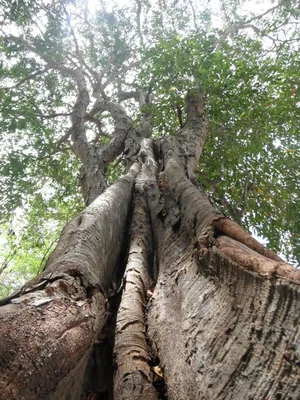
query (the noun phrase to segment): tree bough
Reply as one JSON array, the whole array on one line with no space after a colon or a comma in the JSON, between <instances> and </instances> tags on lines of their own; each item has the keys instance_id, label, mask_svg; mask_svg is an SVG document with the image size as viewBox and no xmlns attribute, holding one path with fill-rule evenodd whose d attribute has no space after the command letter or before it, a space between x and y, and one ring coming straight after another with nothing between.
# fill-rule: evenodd
<instances>
[{"instance_id":1,"label":"tree bough","mask_svg":"<svg viewBox=\"0 0 300 400\"><path fill-rule=\"evenodd\" d=\"M38 10L49 21L44 33L30 33L31 17L21 8L29 20L19 26L24 35L16 36L1 30L5 40L1 43L8 55L7 78L15 80L16 71L8 72L15 56L15 47L19 48L18 66L23 68L17 83L4 90L3 94L10 92L4 111L15 119L14 100L20 101L22 115L28 113L29 98L35 109L35 98L41 96L39 78L47 84L53 97L50 106L40 103L36 113L43 120L69 116L71 125L59 139L56 134L64 124L58 124L50 136L48 126L39 125L32 115L32 125L41 129L34 155L41 149L55 155L66 142L80 164L80 184L86 208L66 226L43 271L14 294L0 301L0 400L101 400L160 400L300 399L300 272L262 245L240 226L217 209L200 182L206 182L217 192L215 170L202 172L200 168L210 132L206 110L218 121L218 114L228 113L227 122L215 132L221 148L226 141L231 124L238 119L236 134L243 144L248 134L263 149L274 146L275 133L269 131L271 143L263 132L269 128L269 119L255 130L253 117L260 112L243 87L248 85L257 99L261 97L266 107L276 107L282 89L280 85L272 91L268 84L257 85L261 72L254 69L239 81L236 76L247 59L248 45L259 46L238 36L246 56L238 49L233 58L227 37L239 34L244 28L280 11L286 17L280 4L263 13L215 33L215 40L207 39L207 32L199 33L196 8L189 2L197 34L181 37L184 16L179 2L172 2L170 13L173 27L164 40L155 32L160 30L158 19L148 32L158 43L148 44L144 33L148 3L137 1L131 11L101 12L96 26L89 25L88 3L77 5L83 11L84 19L76 12L80 27L72 22L73 4L54 2ZM230 209L236 220L242 221L255 180L246 155L244 164L236 162L248 174L240 186L244 187L238 211L220 190L219 204ZM107 170L120 163L126 172L117 182L109 187ZM246 106L233 111L226 98L238 93ZM286 82L288 73L280 77L282 53L271 79ZM25 84L30 96L24 101L19 89ZM161 114L158 131L153 130L158 108ZM60 112L60 99L74 101ZM295 108L297 90L287 97ZM243 132L244 117L251 120L251 126ZM217 114L212 101L206 109L204 102L212 97L217 105ZM283 122L281 110L279 127L289 127L290 121ZM172 126L172 116L180 119L180 127ZM269 68L270 60L262 56L260 62ZM220 70L227 82L219 87ZM104 134L107 112L111 120ZM137 110L131 110L132 101L138 103ZM17 162L19 147L11 158ZM14 179L8 180L10 187L14 188ZM153 74L147 67L153 64Z\"/></svg>"}]
</instances>

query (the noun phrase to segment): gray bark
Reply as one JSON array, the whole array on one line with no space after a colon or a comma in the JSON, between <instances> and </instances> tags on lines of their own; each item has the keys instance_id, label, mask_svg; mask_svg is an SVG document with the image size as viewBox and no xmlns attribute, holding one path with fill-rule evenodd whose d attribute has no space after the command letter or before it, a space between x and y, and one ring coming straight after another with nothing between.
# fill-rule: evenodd
<instances>
[{"instance_id":1,"label":"gray bark","mask_svg":"<svg viewBox=\"0 0 300 400\"><path fill-rule=\"evenodd\" d=\"M100 150L103 163L125 149L130 156L132 167L120 181L91 202L103 189L101 177L91 171L86 183L86 201L91 204L65 228L56 249L49 259L45 271L16 294L2 301L0 309L0 382L1 386L0 399L80 399L113 398L112 387L103 385L104 365L112 376L113 363L107 349L112 347L115 330L114 399L154 399L158 398L181 399L298 399L300 395L300 362L299 293L300 273L287 264L248 235L241 227L225 218L211 203L195 177L195 170L208 133L208 124L204 112L204 96L194 92L187 97L187 123L176 135L152 142L144 139L140 130L134 130L120 108L116 109L109 103L102 102L102 107L116 113L115 123L116 135L106 147ZM88 163L95 172L99 161L97 155L93 161L88 150L82 157L83 169ZM88 377L92 358L98 354L98 360L93 360L99 375ZM119 282L126 266L122 289ZM84 114L86 105L80 109L80 119ZM131 239L127 250L127 236L130 231ZM128 260L120 258L125 249ZM121 295L119 310L115 309L119 301ZM98 168L101 176L103 164Z\"/></svg>"},{"instance_id":2,"label":"gray bark","mask_svg":"<svg viewBox=\"0 0 300 400\"><path fill-rule=\"evenodd\" d=\"M33 280L26 284L24 288L13 296L3 301L0 310L0 326L1 338L0 345L1 367L0 382L1 386L0 399L79 399L86 365L92 345L98 337L108 315L109 307L107 296L115 287L114 282L117 278L118 262L123 243L120 238L125 234L126 219L131 208L134 180L139 170L138 165L134 165L126 176L108 190L66 226L55 250L49 258L45 271ZM121 215L115 212L116 207L123 209Z\"/></svg>"},{"instance_id":3,"label":"gray bark","mask_svg":"<svg viewBox=\"0 0 300 400\"><path fill-rule=\"evenodd\" d=\"M115 344L115 357L114 400L146 399L155 400L159 398L153 385L154 372L151 371L150 364L151 360L147 341L145 321L145 310L150 294L150 276L149 272L153 255L151 236L151 229L147 207L148 194L154 184L148 183L154 181L157 168L152 150L152 141L144 140L141 145L141 155L146 158L141 171L137 178L136 187L135 204L131 228L131 240L129 249L128 260L123 279L123 293L117 317Z\"/></svg>"}]
</instances>

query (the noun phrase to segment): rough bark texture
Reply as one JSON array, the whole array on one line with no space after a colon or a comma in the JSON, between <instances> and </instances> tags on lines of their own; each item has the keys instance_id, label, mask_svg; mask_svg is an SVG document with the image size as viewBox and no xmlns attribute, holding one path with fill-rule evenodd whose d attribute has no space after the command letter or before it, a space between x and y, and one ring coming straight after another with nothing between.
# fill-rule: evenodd
<instances>
[{"instance_id":1,"label":"rough bark texture","mask_svg":"<svg viewBox=\"0 0 300 400\"><path fill-rule=\"evenodd\" d=\"M156 288L152 297L150 311L148 316L150 337L156 346L161 362L168 388L169 399L289 399L298 399L300 395L299 355L299 286L276 280L272 281L245 270L225 257L214 247L205 258L200 257L197 250L192 251L192 245L187 246L183 236L177 242L171 241L160 266L161 270Z\"/></svg>"},{"instance_id":2,"label":"rough bark texture","mask_svg":"<svg viewBox=\"0 0 300 400\"><path fill-rule=\"evenodd\" d=\"M300 288L300 273L257 242L239 226L226 218L213 206L197 181L194 173L208 133L208 123L204 113L204 95L194 92L187 96L187 122L177 135L160 139L154 142L144 138L152 129L134 129L120 107L99 100L89 115L93 119L97 113L107 109L115 118L115 132L109 146L101 148L100 176L109 160L124 150L127 166L132 165L127 175L95 200L65 228L57 247L50 258L45 271L16 294L2 301L0 311L0 399L175 399L293 399L300 399ZM79 75L78 80L81 91L74 109L72 131L74 146L84 168L89 164L92 171L86 181L85 196L88 205L103 189L102 178L93 186L99 153L93 162L86 144L83 120L88 103L84 90L84 82ZM131 235L127 249L127 233ZM113 344L115 358L113 364L112 353ZM113 367L114 371L114 390L112 381Z\"/></svg>"},{"instance_id":3,"label":"rough bark texture","mask_svg":"<svg viewBox=\"0 0 300 400\"><path fill-rule=\"evenodd\" d=\"M118 313L116 329L115 350L115 375L114 386L115 400L122 399L157 399L156 392L152 383L152 373L149 364L150 359L146 337L145 324L145 316L144 312L147 301L147 292L150 288L150 280L148 271L149 255L149 226L146 213L142 203L138 196L136 201L132 224L132 237L129 252L129 256L123 280L123 294Z\"/></svg>"},{"instance_id":4,"label":"rough bark texture","mask_svg":"<svg viewBox=\"0 0 300 400\"><path fill-rule=\"evenodd\" d=\"M109 308L106 295L112 288L117 277L118 260L123 242L119 239L125 232L126 221L131 205L134 181L139 169L134 165L126 177L107 191L81 214L68 224L64 230L57 247L49 259L45 271L29 283L19 292L2 302L3 306L0 309L1 354L0 365L1 399L63 399L79 399L86 363L92 346L105 322ZM115 213L115 207L124 209L121 214Z\"/></svg>"},{"instance_id":5,"label":"rough bark texture","mask_svg":"<svg viewBox=\"0 0 300 400\"><path fill-rule=\"evenodd\" d=\"M137 180L135 202L132 224L131 239L128 260L123 279L123 293L117 318L115 348L115 367L114 396L115 400L147 399L151 400L159 399L152 383L154 375L150 368L150 359L146 333L145 318L145 310L150 290L150 282L149 269L152 258L151 232L149 222L149 216L146 210L147 202L147 191L152 189L148 182L155 180L156 165L153 154L151 141L143 140L141 153L145 160L142 170Z\"/></svg>"},{"instance_id":6,"label":"rough bark texture","mask_svg":"<svg viewBox=\"0 0 300 400\"><path fill-rule=\"evenodd\" d=\"M51 276L58 271L71 269L75 269L86 275L89 282L94 285L101 285L104 290L108 290L116 280L116 275L118 266L117 261L120 254L123 243L120 239L125 233L126 223L131 207L135 177L136 177L139 170L139 165L134 165L129 173L116 184L108 189L103 195L99 197L68 225L63 232L55 251L50 255L45 272L41 275ZM115 212L116 209L121 210L121 212Z\"/></svg>"},{"instance_id":7,"label":"rough bark texture","mask_svg":"<svg viewBox=\"0 0 300 400\"><path fill-rule=\"evenodd\" d=\"M83 283L79 275L72 276L62 273L60 277L56 276L53 280L45 281L37 287L32 287L32 292L26 293L0 308L0 333L1 337L0 346L0 373L0 399L14 399L18 400L27 399L79 399L84 370L91 346L103 324L106 316L106 307L105 296L97 289L89 290Z\"/></svg>"},{"instance_id":8,"label":"rough bark texture","mask_svg":"<svg viewBox=\"0 0 300 400\"><path fill-rule=\"evenodd\" d=\"M195 187L184 173L175 139L172 147L167 145L164 152L164 173L168 183L162 192L166 212L162 224L156 231L159 256L159 275L148 312L148 330L150 339L160 360L168 390L169 399L235 399L299 398L300 383L299 372L299 320L299 272L286 264L253 240L239 226L221 223L225 219L212 206L205 195ZM205 131L205 118L198 128L198 145L200 149ZM233 238L218 237L222 230ZM240 266L235 262L239 256ZM258 250L263 256L249 248Z\"/></svg>"}]
</instances>

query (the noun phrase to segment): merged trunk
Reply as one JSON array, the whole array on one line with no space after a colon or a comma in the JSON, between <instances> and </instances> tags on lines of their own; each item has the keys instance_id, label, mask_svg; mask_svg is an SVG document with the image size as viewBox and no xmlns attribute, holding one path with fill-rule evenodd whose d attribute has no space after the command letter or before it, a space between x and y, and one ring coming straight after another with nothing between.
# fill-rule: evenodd
<instances>
[{"instance_id":1,"label":"merged trunk","mask_svg":"<svg viewBox=\"0 0 300 400\"><path fill-rule=\"evenodd\" d=\"M1 399L134 399L268 399L299 399L300 383L299 273L253 239L237 225L227 219L215 209L195 179L194 172L208 132L203 106L203 97L197 94L188 96L188 115L186 125L177 136L162 139L153 144L151 140L142 139L137 160L125 177L99 197L66 227L56 249L49 259L46 270L16 294L3 301L0 309ZM107 373L112 374L114 369L114 387ZM116 317L114 309L122 292ZM110 384L103 383L103 376L109 380ZM114 361L111 353L114 339ZM115 338L112 331L116 319Z\"/></svg>"}]
</instances>

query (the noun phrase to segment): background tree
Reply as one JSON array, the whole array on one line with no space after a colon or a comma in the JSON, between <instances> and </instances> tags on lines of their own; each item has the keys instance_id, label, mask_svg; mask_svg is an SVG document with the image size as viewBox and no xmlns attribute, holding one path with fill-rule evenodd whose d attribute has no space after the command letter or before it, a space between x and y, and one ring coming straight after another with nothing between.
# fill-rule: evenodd
<instances>
[{"instance_id":1,"label":"background tree","mask_svg":"<svg viewBox=\"0 0 300 400\"><path fill-rule=\"evenodd\" d=\"M4 398L111 398L114 385L114 398L240 398L299 398L299 392L299 276L298 272L252 238L245 230L253 229L265 238L269 247L297 264L299 260L299 94L298 90L299 40L299 7L289 0L260 6L254 14L246 2L202 3L135 0L123 6L100 2L97 9L86 1L4 2L1 11L2 84L1 93L1 175L3 242L1 276L4 295L35 273L42 272L17 292L1 302L1 384ZM79 213L65 228L55 249L46 261L63 225ZM83 201L77 187L78 173Z\"/></svg>"}]
</instances>

